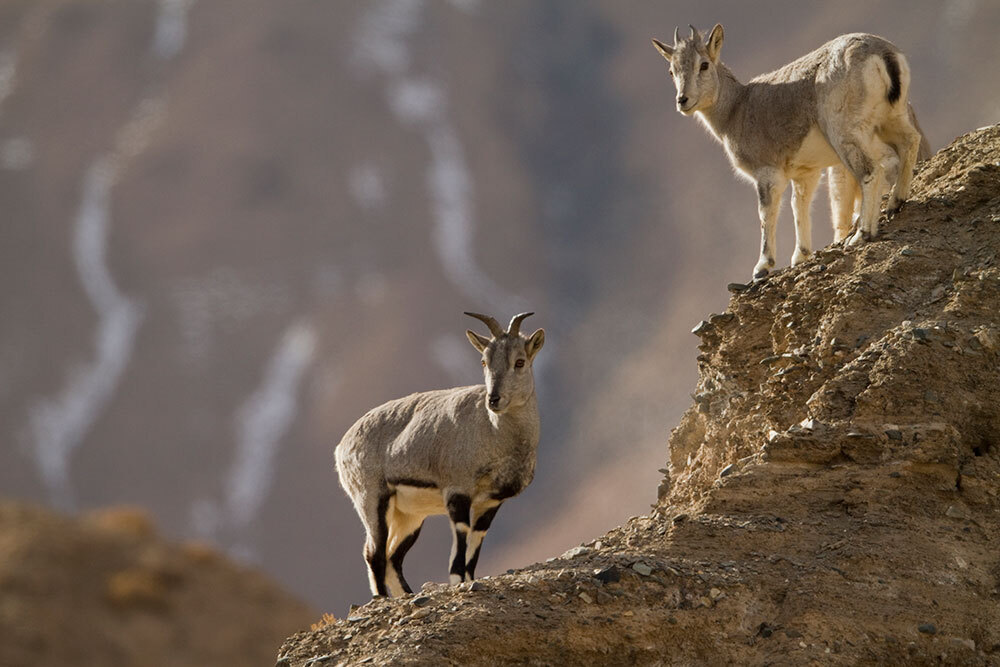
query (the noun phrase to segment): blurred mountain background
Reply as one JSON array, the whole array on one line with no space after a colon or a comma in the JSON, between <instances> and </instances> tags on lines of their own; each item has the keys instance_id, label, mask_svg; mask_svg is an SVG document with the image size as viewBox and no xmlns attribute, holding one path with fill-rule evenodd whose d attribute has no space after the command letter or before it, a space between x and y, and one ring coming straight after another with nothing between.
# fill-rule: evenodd
<instances>
[{"instance_id":1,"label":"blurred mountain background","mask_svg":"<svg viewBox=\"0 0 1000 667\"><path fill-rule=\"evenodd\" d=\"M522 309L536 311L524 328L545 327L548 341L535 366L544 429L535 482L499 515L483 552L482 575L546 558L647 509L654 500L669 430L677 423L696 381L694 323L727 303L726 283L747 280L759 250L754 191L735 179L721 149L696 122L675 112L673 85L649 38L670 39L675 25L726 25L723 58L743 81L779 66L846 31L884 34L908 55L913 74L911 99L935 151L958 134L999 120L1000 4L975 0L830 3L543 0L310 0L2 0L0 18L0 496L39 502L70 512L123 503L149 508L168 537L209 540L244 562L256 564L311 605L337 613L368 598L360 523L337 482L331 452L343 433L368 408L413 391L480 382L480 367L463 330L479 326L461 311L489 312L503 321ZM444 581L450 537L442 519L430 522L407 562L410 582ZM816 204L816 244L831 240L823 194ZM788 212L780 223L780 262L792 254Z\"/></svg>"}]
</instances>

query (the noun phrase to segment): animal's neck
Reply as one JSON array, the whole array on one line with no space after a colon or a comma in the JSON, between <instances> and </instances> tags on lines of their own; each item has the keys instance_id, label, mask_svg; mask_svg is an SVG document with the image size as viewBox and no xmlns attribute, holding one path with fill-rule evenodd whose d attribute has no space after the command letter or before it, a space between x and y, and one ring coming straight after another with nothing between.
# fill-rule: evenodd
<instances>
[{"instance_id":1,"label":"animal's neck","mask_svg":"<svg viewBox=\"0 0 1000 667\"><path fill-rule=\"evenodd\" d=\"M494 428L511 432L515 434L523 441L536 447L539 437L539 415L536 396L533 392L524 404L510 408L501 414L497 414L491 411L489 413L489 418Z\"/></svg>"},{"instance_id":2,"label":"animal's neck","mask_svg":"<svg viewBox=\"0 0 1000 667\"><path fill-rule=\"evenodd\" d=\"M719 84L717 98L715 104L707 110L698 112L702 121L706 126L720 141L724 141L727 136L733 131L733 118L742 98L745 87L724 64L720 63L717 67Z\"/></svg>"}]
</instances>

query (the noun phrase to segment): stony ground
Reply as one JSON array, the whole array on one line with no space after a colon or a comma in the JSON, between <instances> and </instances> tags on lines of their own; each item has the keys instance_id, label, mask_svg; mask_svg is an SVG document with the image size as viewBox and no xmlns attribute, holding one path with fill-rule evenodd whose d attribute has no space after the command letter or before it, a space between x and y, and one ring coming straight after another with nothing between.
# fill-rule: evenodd
<instances>
[{"instance_id":1,"label":"stony ground","mask_svg":"<svg viewBox=\"0 0 1000 667\"><path fill-rule=\"evenodd\" d=\"M672 434L658 503L652 512L550 561L461 586L427 585L420 594L396 600L378 599L318 628L289 638L278 652L278 665L397 664L449 665L498 664L999 665L1000 651L1000 262L1000 125L965 135L920 167L910 202L883 225L879 239L856 249L830 245L805 264L749 286L732 283L730 308L698 325L700 377L692 406Z\"/></svg>"},{"instance_id":2,"label":"stony ground","mask_svg":"<svg viewBox=\"0 0 1000 667\"><path fill-rule=\"evenodd\" d=\"M158 537L149 516L139 509L113 508L70 518L42 508L0 500L0 666L15 667L42 665L72 665L76 667L110 667L139 665L151 667L223 666L261 664L273 658L274 646L297 627L308 625L315 613L258 572L238 566L212 548L199 544L170 544Z\"/></svg>"}]
</instances>

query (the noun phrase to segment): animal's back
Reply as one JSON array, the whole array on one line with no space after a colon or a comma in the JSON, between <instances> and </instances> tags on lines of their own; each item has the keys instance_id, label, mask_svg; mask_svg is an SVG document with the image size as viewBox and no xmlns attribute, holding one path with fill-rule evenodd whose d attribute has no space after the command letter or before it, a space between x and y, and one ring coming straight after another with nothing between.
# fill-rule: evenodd
<instances>
[{"instance_id":1,"label":"animal's back","mask_svg":"<svg viewBox=\"0 0 1000 667\"><path fill-rule=\"evenodd\" d=\"M755 77L750 82L771 83L787 83L803 80L813 81L838 70L847 70L864 62L873 56L882 57L890 53L896 54L900 51L889 41L879 36L866 33L851 33L836 37L825 44L776 70Z\"/></svg>"},{"instance_id":2,"label":"animal's back","mask_svg":"<svg viewBox=\"0 0 1000 667\"><path fill-rule=\"evenodd\" d=\"M407 478L424 471L430 478L440 466L439 453L443 448L439 443L453 437L459 428L468 428L468 416L477 406L471 404L485 405L485 388L482 384L467 387L421 392L387 402L367 412L346 432L335 451L338 471L346 489L365 475L383 475L391 479L396 471L405 469Z\"/></svg>"}]
</instances>

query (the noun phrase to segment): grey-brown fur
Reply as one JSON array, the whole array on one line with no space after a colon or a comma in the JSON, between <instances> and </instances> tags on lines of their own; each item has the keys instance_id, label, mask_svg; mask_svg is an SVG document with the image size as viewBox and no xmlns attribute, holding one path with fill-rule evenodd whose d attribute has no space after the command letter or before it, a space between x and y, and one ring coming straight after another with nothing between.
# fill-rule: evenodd
<instances>
[{"instance_id":1,"label":"grey-brown fur","mask_svg":"<svg viewBox=\"0 0 1000 667\"><path fill-rule=\"evenodd\" d=\"M489 338L468 330L469 340L481 354L486 384L419 393L385 403L367 413L350 428L336 448L335 458L341 484L352 500L366 530L365 556L373 595L410 592L402 573L402 558L415 539L426 516L447 513L452 522L454 540L449 564L453 582L473 579L481 542L500 503L522 491L533 479L540 425L531 364L545 340L541 329L526 337L519 332L520 322L531 313L517 315L505 332L493 318L467 313L488 323L492 334Z\"/></svg>"},{"instance_id":2,"label":"grey-brown fur","mask_svg":"<svg viewBox=\"0 0 1000 667\"><path fill-rule=\"evenodd\" d=\"M783 67L741 84L720 59L724 28L717 24L705 41L693 26L690 37L680 40L676 31L673 47L653 39L656 48L669 61L677 92L677 109L686 115L695 114L723 145L734 167L756 184L762 232L760 257L753 277L763 277L774 266L775 224L783 190L792 183L797 242L792 264L802 262L812 251L809 207L822 170L829 166L836 241L847 237L859 186L862 193L858 229L848 242L857 243L876 235L878 206L887 172L897 175L888 208L895 211L907 197L914 164L923 136L915 127L915 117L908 103L909 67L903 54L884 38L862 33L843 35Z\"/></svg>"}]
</instances>

